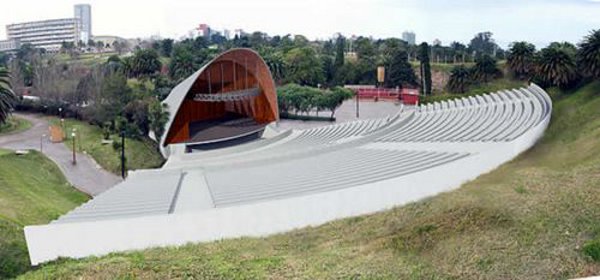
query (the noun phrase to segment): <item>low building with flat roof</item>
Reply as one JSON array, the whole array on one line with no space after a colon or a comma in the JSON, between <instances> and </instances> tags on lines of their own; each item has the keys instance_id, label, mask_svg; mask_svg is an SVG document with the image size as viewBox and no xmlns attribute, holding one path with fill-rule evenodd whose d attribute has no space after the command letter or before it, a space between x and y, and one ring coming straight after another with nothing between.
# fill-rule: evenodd
<instances>
[{"instance_id":1,"label":"low building with flat roof","mask_svg":"<svg viewBox=\"0 0 600 280\"><path fill-rule=\"evenodd\" d=\"M12 24L6 26L6 31L8 40L18 40L21 45L29 43L30 44L37 48L43 48L49 51L58 51L61 47L63 42L71 43L75 44L80 41L80 29L81 23L80 19L72 18L66 18L62 19L55 19L29 22Z\"/></svg>"},{"instance_id":2,"label":"low building with flat roof","mask_svg":"<svg viewBox=\"0 0 600 280\"><path fill-rule=\"evenodd\" d=\"M17 40L12 39L10 40L0 40L0 52L11 52L15 51L20 48L20 42Z\"/></svg>"}]
</instances>

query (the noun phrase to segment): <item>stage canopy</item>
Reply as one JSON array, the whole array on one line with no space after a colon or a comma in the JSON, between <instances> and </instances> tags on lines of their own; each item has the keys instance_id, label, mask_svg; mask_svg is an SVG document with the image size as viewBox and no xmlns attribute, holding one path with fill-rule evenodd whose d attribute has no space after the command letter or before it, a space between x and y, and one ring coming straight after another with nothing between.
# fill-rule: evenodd
<instances>
[{"instance_id":1,"label":"stage canopy","mask_svg":"<svg viewBox=\"0 0 600 280\"><path fill-rule=\"evenodd\" d=\"M229 140L261 131L267 124L279 120L276 91L269 69L262 58L255 51L248 49L232 49L221 54L174 88L164 102L168 105L170 114L161 143L161 150L170 144L181 143L194 144L211 143Z\"/></svg>"}]
</instances>

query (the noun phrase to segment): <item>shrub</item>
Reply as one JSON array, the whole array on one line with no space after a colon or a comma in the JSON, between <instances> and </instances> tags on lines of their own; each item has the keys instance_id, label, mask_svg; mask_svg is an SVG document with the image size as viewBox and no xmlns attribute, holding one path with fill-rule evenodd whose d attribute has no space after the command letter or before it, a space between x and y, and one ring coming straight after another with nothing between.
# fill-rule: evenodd
<instances>
[{"instance_id":1,"label":"shrub","mask_svg":"<svg viewBox=\"0 0 600 280\"><path fill-rule=\"evenodd\" d=\"M593 260L597 262L600 262L600 237L593 240L587 242L583 247L583 252Z\"/></svg>"}]
</instances>

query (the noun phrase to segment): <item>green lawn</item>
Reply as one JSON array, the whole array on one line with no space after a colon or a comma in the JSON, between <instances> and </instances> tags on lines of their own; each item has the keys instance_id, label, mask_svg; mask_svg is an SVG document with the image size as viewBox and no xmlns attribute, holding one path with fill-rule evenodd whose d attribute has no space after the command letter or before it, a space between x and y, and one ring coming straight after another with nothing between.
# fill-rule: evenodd
<instances>
[{"instance_id":1,"label":"green lawn","mask_svg":"<svg viewBox=\"0 0 600 280\"><path fill-rule=\"evenodd\" d=\"M31 122L28 121L22 118L12 116L7 119L7 120L4 124L0 124L0 135L13 133L17 133L28 129L32 126Z\"/></svg>"},{"instance_id":2,"label":"green lawn","mask_svg":"<svg viewBox=\"0 0 600 280\"><path fill-rule=\"evenodd\" d=\"M101 128L84 122L72 119L66 119L65 124L68 137L65 142L66 147L72 148L72 144L70 135L73 128L77 131L76 147L79 151L87 153L93 157L96 162L106 169L116 174L120 174L120 155L119 151L114 149L112 144L102 145L103 136ZM136 140L127 138L125 144L126 148L127 168L129 170L160 167L164 161L160 153L156 150L155 145L150 139L140 140ZM59 124L59 119L52 117L49 121L54 124ZM117 134L110 137L115 141L121 141Z\"/></svg>"},{"instance_id":3,"label":"green lawn","mask_svg":"<svg viewBox=\"0 0 600 280\"><path fill-rule=\"evenodd\" d=\"M486 93L495 92L500 90L517 88L527 86L527 83L524 81L515 80L508 78L504 77L504 78L497 79L488 83L484 83L473 85L468 88L467 92L461 94L451 93L446 91L440 94L436 94L422 98L422 103L427 103L463 97L468 96L485 94Z\"/></svg>"},{"instance_id":4,"label":"green lawn","mask_svg":"<svg viewBox=\"0 0 600 280\"><path fill-rule=\"evenodd\" d=\"M0 279L12 277L30 269L29 260L24 238L23 229L24 225L45 224L89 199L86 195L73 188L66 180L59 169L54 163L38 152L32 151L28 155L18 156L11 151L0 150Z\"/></svg>"},{"instance_id":5,"label":"green lawn","mask_svg":"<svg viewBox=\"0 0 600 280\"><path fill-rule=\"evenodd\" d=\"M85 53L73 58L66 54L57 54L53 57L58 62L72 64L78 63L87 66L93 66L101 64L107 61L110 56L117 54L116 52L108 52L104 53Z\"/></svg>"}]
</instances>

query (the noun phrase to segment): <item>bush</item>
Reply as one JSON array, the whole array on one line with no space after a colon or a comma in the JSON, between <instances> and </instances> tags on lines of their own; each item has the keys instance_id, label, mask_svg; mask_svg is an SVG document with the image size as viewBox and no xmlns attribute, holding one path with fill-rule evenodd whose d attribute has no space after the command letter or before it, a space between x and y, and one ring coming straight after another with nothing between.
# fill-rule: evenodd
<instances>
[{"instance_id":1,"label":"bush","mask_svg":"<svg viewBox=\"0 0 600 280\"><path fill-rule=\"evenodd\" d=\"M287 113L290 111L307 113L315 110L317 113L322 110L328 110L332 113L330 118L334 118L335 110L346 100L350 98L354 95L350 90L339 87L331 89L320 89L307 86L302 86L295 84L288 84L277 89L279 107L280 113Z\"/></svg>"},{"instance_id":2,"label":"bush","mask_svg":"<svg viewBox=\"0 0 600 280\"><path fill-rule=\"evenodd\" d=\"M600 262L600 237L593 240L587 242L583 247L583 252L593 260L597 262Z\"/></svg>"}]
</instances>

